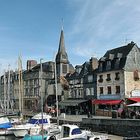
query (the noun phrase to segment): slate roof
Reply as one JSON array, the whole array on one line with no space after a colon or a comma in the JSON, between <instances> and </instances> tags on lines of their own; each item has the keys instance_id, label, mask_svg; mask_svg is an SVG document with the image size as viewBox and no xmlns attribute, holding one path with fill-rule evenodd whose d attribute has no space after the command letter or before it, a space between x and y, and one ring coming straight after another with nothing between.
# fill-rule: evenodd
<instances>
[{"instance_id":1,"label":"slate roof","mask_svg":"<svg viewBox=\"0 0 140 140\"><path fill-rule=\"evenodd\" d=\"M104 56L107 60L109 58L109 54L114 54L114 58L117 58L118 56L117 57L118 53L121 53L123 58L126 57L133 47L135 45L137 45L133 42L132 42L127 45L123 46L110 50L108 50L105 54Z\"/></svg>"},{"instance_id":2,"label":"slate roof","mask_svg":"<svg viewBox=\"0 0 140 140\"><path fill-rule=\"evenodd\" d=\"M48 62L46 62L42 63L42 69L44 72L47 71L53 71L53 68L50 67L54 67L51 65L54 65L54 62L50 61ZM31 72L36 71L40 71L40 63L35 66L30 70L25 70L24 73L27 73L33 71Z\"/></svg>"},{"instance_id":3,"label":"slate roof","mask_svg":"<svg viewBox=\"0 0 140 140\"><path fill-rule=\"evenodd\" d=\"M94 73L96 70L93 71L91 68L91 63L89 62L85 62L85 63L81 65L78 65L74 68L79 68L80 66L81 70L79 73L76 71L73 73L68 73L65 78L70 80L71 79L79 79L90 74L94 74Z\"/></svg>"},{"instance_id":4,"label":"slate roof","mask_svg":"<svg viewBox=\"0 0 140 140\"><path fill-rule=\"evenodd\" d=\"M98 72L106 72L104 71L118 70L123 69L126 63L126 60L128 55L132 49L136 44L133 42L132 42L128 44L124 46L123 46L110 50L109 49L101 59L100 57L99 63L102 63L103 64L103 68L102 71L100 71L99 67L98 70ZM111 69L109 70L106 69L108 59L110 62L111 60ZM116 64L117 59L119 59L119 66L117 67L115 67L115 62Z\"/></svg>"}]
</instances>

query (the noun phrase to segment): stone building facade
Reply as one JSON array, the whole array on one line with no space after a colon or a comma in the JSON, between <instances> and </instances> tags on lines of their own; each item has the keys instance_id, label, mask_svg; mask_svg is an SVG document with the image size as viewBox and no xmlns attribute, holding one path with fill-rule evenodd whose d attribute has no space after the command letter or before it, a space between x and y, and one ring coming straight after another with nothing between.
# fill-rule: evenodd
<instances>
[{"instance_id":1,"label":"stone building facade","mask_svg":"<svg viewBox=\"0 0 140 140\"><path fill-rule=\"evenodd\" d=\"M73 73L68 73L65 78L66 78L69 84L69 93L67 99L60 102L60 105L64 107L62 108L65 108L65 113L72 114L87 114L88 111L90 111L90 113L94 113L94 109L90 106L92 106L91 101L96 98L96 70L98 67L98 60L95 58L91 58L89 62L86 62L82 65L77 65L75 68L75 72Z\"/></svg>"},{"instance_id":2,"label":"stone building facade","mask_svg":"<svg viewBox=\"0 0 140 140\"><path fill-rule=\"evenodd\" d=\"M100 108L107 107L107 105L110 105L110 107L118 108L123 105L122 103L132 96L132 92L136 90L138 92L139 90L139 94L135 95L136 98L140 98L140 82L139 78L140 70L140 51L137 45L133 42L130 43L124 46L107 51L103 57L99 60L99 66L97 76L97 100L92 101L94 102L92 103L96 105L96 109Z\"/></svg>"}]
</instances>

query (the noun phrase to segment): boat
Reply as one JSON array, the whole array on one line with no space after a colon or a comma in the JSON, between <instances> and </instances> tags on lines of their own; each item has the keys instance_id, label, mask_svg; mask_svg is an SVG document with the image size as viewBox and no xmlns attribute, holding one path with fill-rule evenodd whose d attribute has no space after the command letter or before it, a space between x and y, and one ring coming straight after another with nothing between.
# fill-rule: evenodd
<instances>
[{"instance_id":1,"label":"boat","mask_svg":"<svg viewBox=\"0 0 140 140\"><path fill-rule=\"evenodd\" d=\"M43 130L41 127L33 127L27 132L29 133L25 135L23 139L24 140L51 140L53 136L55 138L54 136L60 134L60 127L59 129L56 125L51 127L45 128L45 126Z\"/></svg>"},{"instance_id":2,"label":"boat","mask_svg":"<svg viewBox=\"0 0 140 140\"><path fill-rule=\"evenodd\" d=\"M40 131L38 132L36 133L38 134L34 133L36 134L32 133L26 134L23 139L24 140L47 140L48 136L47 134L44 133L46 132L43 132L44 134L40 133L42 132ZM35 130L36 130L36 129L35 128ZM31 132L31 131L30 130L30 132Z\"/></svg>"},{"instance_id":3,"label":"boat","mask_svg":"<svg viewBox=\"0 0 140 140\"><path fill-rule=\"evenodd\" d=\"M10 131L7 129L12 127L12 123L9 121L8 117L0 117L0 136L7 135L13 134L12 133L12 131Z\"/></svg>"},{"instance_id":4,"label":"boat","mask_svg":"<svg viewBox=\"0 0 140 140\"><path fill-rule=\"evenodd\" d=\"M47 140L96 140L94 139L103 140L108 140L108 136L107 135L99 134L97 135L96 133L96 135L90 131L86 130L81 130L77 125L67 124L63 124L61 127L60 133L56 135L49 135L47 138Z\"/></svg>"},{"instance_id":5,"label":"boat","mask_svg":"<svg viewBox=\"0 0 140 140\"><path fill-rule=\"evenodd\" d=\"M27 123L23 124L12 125L14 126L8 129L12 131L13 131L14 135L17 137L23 137L28 133L29 129L37 127L37 128L40 127L41 127L42 122L44 123L43 124L46 129L52 125L50 122L50 120L51 116L46 114L47 113L43 113L43 121L42 119L42 114L40 113L38 114L37 114L30 119Z\"/></svg>"}]
</instances>

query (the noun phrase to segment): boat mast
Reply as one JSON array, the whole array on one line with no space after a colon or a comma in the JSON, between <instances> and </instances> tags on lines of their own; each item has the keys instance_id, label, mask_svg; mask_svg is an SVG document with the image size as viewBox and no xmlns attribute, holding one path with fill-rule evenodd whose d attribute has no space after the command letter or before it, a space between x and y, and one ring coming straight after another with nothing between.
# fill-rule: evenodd
<instances>
[{"instance_id":1,"label":"boat mast","mask_svg":"<svg viewBox=\"0 0 140 140\"><path fill-rule=\"evenodd\" d=\"M7 100L6 96L7 98L6 93L7 93L6 88L6 71L4 69L4 103L3 101L4 105L4 113L6 113L7 108L6 110L7 107L6 98Z\"/></svg>"},{"instance_id":2,"label":"boat mast","mask_svg":"<svg viewBox=\"0 0 140 140\"><path fill-rule=\"evenodd\" d=\"M7 96L7 101L8 99L7 104L7 114L9 114L9 109L10 97L10 63L8 66L8 83Z\"/></svg>"},{"instance_id":3,"label":"boat mast","mask_svg":"<svg viewBox=\"0 0 140 140\"><path fill-rule=\"evenodd\" d=\"M20 115L22 115L23 107L23 94L22 96L23 92L23 86L22 73L22 61L20 56L19 55L18 62L18 75L19 79L18 77L19 85L19 111Z\"/></svg>"}]
</instances>

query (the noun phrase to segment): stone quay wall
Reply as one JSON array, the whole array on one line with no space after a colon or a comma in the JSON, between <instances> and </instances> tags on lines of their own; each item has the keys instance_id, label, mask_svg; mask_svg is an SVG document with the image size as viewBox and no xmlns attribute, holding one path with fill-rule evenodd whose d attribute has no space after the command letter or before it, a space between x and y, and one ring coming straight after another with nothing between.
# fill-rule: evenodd
<instances>
[{"instance_id":1,"label":"stone quay wall","mask_svg":"<svg viewBox=\"0 0 140 140\"><path fill-rule=\"evenodd\" d=\"M98 118L83 118L81 123L81 127L89 129L93 130L91 131L106 132L112 134L119 135L125 137L132 136L130 137L135 136L140 136L140 120L138 119L124 119L114 118L110 119Z\"/></svg>"}]
</instances>

